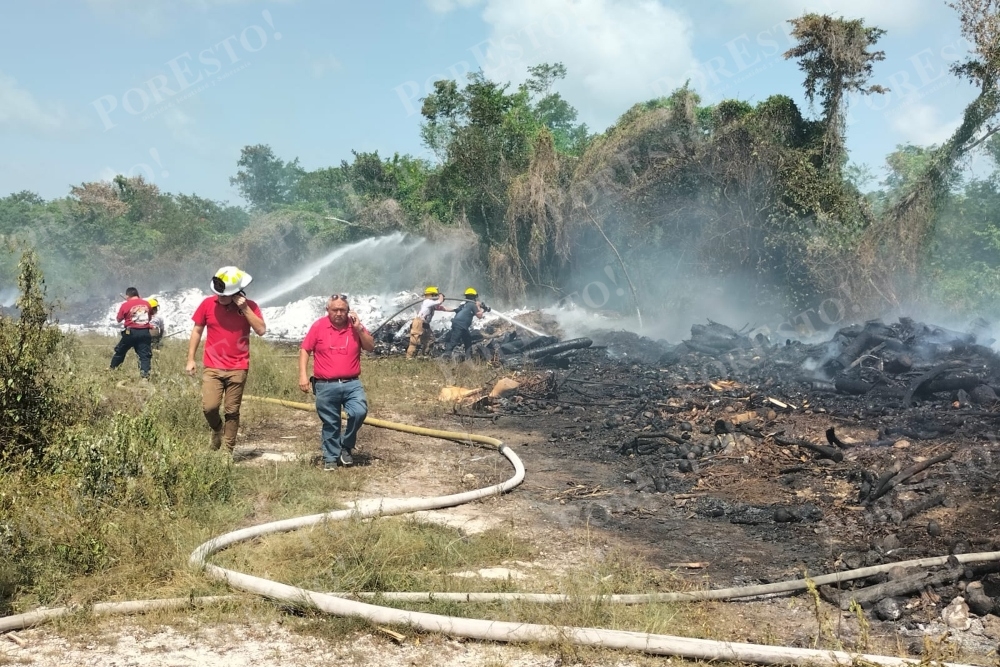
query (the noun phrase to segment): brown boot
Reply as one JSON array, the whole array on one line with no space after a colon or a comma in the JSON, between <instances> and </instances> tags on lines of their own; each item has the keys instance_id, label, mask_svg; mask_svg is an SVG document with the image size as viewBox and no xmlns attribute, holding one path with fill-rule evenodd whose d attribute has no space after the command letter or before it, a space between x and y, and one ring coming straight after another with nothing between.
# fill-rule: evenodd
<instances>
[{"instance_id":1,"label":"brown boot","mask_svg":"<svg viewBox=\"0 0 1000 667\"><path fill-rule=\"evenodd\" d=\"M223 431L220 427L220 429L212 431L210 444L212 450L219 450L222 445L223 435Z\"/></svg>"}]
</instances>

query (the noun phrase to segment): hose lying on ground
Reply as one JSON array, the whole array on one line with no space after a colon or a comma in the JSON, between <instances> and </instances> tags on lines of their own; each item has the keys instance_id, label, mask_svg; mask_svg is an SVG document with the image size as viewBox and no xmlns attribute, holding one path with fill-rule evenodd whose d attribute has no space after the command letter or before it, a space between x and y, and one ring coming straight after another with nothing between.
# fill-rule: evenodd
<instances>
[{"instance_id":1,"label":"hose lying on ground","mask_svg":"<svg viewBox=\"0 0 1000 667\"><path fill-rule=\"evenodd\" d=\"M852 665L858 660L886 666L918 665L918 660L886 656L717 641L635 632L472 619L401 610L348 599L345 593L326 593L311 591L222 568L206 561L211 555L239 542L274 533L289 531L327 521L394 515L453 506L510 491L522 482L526 471L517 455L498 440L486 436L422 428L367 417L365 424L404 432L493 447L512 464L515 474L503 483L463 493L427 498L389 499L359 503L356 508L278 521L227 533L201 544L191 555L190 563L210 576L227 581L233 587L279 601L312 607L332 614L362 618L376 624L403 625L423 631L491 641L512 642L549 642L566 641L581 645L615 648L695 659L795 665L819 664ZM646 602L685 601L744 597L804 589L810 585L822 585L871 576L896 567L945 565L949 557L939 557L869 567L802 580L731 589L644 595L597 596L600 601L633 604ZM550 603L568 601L569 596L508 593L474 594L390 593L376 594L383 599L454 599L474 602L515 598ZM139 601L94 605L94 613L129 613L165 607L179 607L196 602L217 602L230 596L208 598ZM73 612L75 608L61 608L0 619L0 632L27 627ZM954 555L962 563L1000 560L1000 552ZM257 399L297 409L313 411L314 405L273 399Z\"/></svg>"}]
</instances>

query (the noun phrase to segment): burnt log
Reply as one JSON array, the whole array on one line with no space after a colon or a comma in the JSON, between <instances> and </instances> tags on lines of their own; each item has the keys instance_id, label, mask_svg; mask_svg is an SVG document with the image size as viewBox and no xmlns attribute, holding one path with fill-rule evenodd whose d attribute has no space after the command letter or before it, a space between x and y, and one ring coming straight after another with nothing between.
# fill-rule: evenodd
<instances>
[{"instance_id":1,"label":"burnt log","mask_svg":"<svg viewBox=\"0 0 1000 667\"><path fill-rule=\"evenodd\" d=\"M911 385L904 396L902 408L910 408L913 404L913 395L923 390L924 385L942 374L961 365L961 362L952 360L938 365L934 367L916 379Z\"/></svg>"},{"instance_id":2,"label":"burnt log","mask_svg":"<svg viewBox=\"0 0 1000 667\"><path fill-rule=\"evenodd\" d=\"M943 494L937 494L931 497L913 504L902 511L901 520L902 522L922 512L937 506L944 502L945 498Z\"/></svg>"},{"instance_id":3,"label":"burnt log","mask_svg":"<svg viewBox=\"0 0 1000 667\"><path fill-rule=\"evenodd\" d=\"M884 355L883 368L887 372L893 374L899 374L909 372L913 365L913 359L907 354L900 354L896 355Z\"/></svg>"},{"instance_id":4,"label":"burnt log","mask_svg":"<svg viewBox=\"0 0 1000 667\"><path fill-rule=\"evenodd\" d=\"M577 338L529 350L522 355L527 359L539 359L565 351L586 348L591 346L594 342L589 338Z\"/></svg>"},{"instance_id":5,"label":"burnt log","mask_svg":"<svg viewBox=\"0 0 1000 667\"><path fill-rule=\"evenodd\" d=\"M971 391L984 383L983 378L968 374L945 377L940 377L929 382L924 387L923 392L929 394L947 392L952 392L960 390Z\"/></svg>"},{"instance_id":6,"label":"burnt log","mask_svg":"<svg viewBox=\"0 0 1000 667\"><path fill-rule=\"evenodd\" d=\"M958 343L968 345L975 343L975 335L968 333L964 333L951 330L939 326L935 326L928 329L924 337L933 343L949 344Z\"/></svg>"},{"instance_id":7,"label":"burnt log","mask_svg":"<svg viewBox=\"0 0 1000 667\"><path fill-rule=\"evenodd\" d=\"M521 353L558 342L557 337L544 335L542 336L535 336L525 339L516 338L501 345L500 350L505 354L511 355Z\"/></svg>"},{"instance_id":8,"label":"burnt log","mask_svg":"<svg viewBox=\"0 0 1000 667\"><path fill-rule=\"evenodd\" d=\"M965 569L962 565L936 573L922 572L899 579L856 590L843 592L838 594L834 589L828 589L826 597L836 604L845 611L850 609L852 601L856 601L860 605L867 607L885 598L907 596L929 587L933 588L953 583L963 577Z\"/></svg>"},{"instance_id":9,"label":"burnt log","mask_svg":"<svg viewBox=\"0 0 1000 667\"><path fill-rule=\"evenodd\" d=\"M696 338L708 336L733 340L744 338L735 330L725 325L709 320L709 325L695 324L691 326L691 334L692 338Z\"/></svg>"},{"instance_id":10,"label":"burnt log","mask_svg":"<svg viewBox=\"0 0 1000 667\"><path fill-rule=\"evenodd\" d=\"M877 342L892 352L899 353L899 356L904 356L908 358L908 355L904 354L909 349L906 343L893 336L872 335L873 342Z\"/></svg>"},{"instance_id":11,"label":"burnt log","mask_svg":"<svg viewBox=\"0 0 1000 667\"><path fill-rule=\"evenodd\" d=\"M850 344L843 350L841 354L827 363L826 367L831 374L841 370L846 369L860 356L864 350L874 346L871 334L866 330L858 334Z\"/></svg>"},{"instance_id":12,"label":"burnt log","mask_svg":"<svg viewBox=\"0 0 1000 667\"><path fill-rule=\"evenodd\" d=\"M835 379L834 386L837 392L854 395L863 395L868 393L876 385L861 380L843 376L839 376Z\"/></svg>"},{"instance_id":13,"label":"burnt log","mask_svg":"<svg viewBox=\"0 0 1000 667\"><path fill-rule=\"evenodd\" d=\"M944 453L908 467L901 470L895 475L874 489L867 503L870 504L890 491L896 486L933 465L950 459L952 455L951 452Z\"/></svg>"},{"instance_id":14,"label":"burnt log","mask_svg":"<svg viewBox=\"0 0 1000 667\"><path fill-rule=\"evenodd\" d=\"M843 442L838 438L835 432L835 427L831 427L826 430L825 434L828 442L832 445L836 446L842 449L847 449L851 446Z\"/></svg>"},{"instance_id":15,"label":"burnt log","mask_svg":"<svg viewBox=\"0 0 1000 667\"><path fill-rule=\"evenodd\" d=\"M779 444L787 446L795 446L808 449L820 455L821 458L827 458L839 463L843 461L843 453L837 449L831 447L815 444L804 440L787 438L776 434L773 439Z\"/></svg>"},{"instance_id":16,"label":"burnt log","mask_svg":"<svg viewBox=\"0 0 1000 667\"><path fill-rule=\"evenodd\" d=\"M865 329L864 325L858 324L853 324L842 328L837 331L837 335L847 338L853 338L860 334Z\"/></svg>"},{"instance_id":17,"label":"burnt log","mask_svg":"<svg viewBox=\"0 0 1000 667\"><path fill-rule=\"evenodd\" d=\"M694 341L684 341L683 344L690 350L704 354L715 356L722 354L726 350L720 350L707 345L700 344Z\"/></svg>"},{"instance_id":18,"label":"burnt log","mask_svg":"<svg viewBox=\"0 0 1000 667\"><path fill-rule=\"evenodd\" d=\"M727 339L714 336L702 336L697 339L696 343L708 347L724 352L734 350L741 347L740 341Z\"/></svg>"}]
</instances>

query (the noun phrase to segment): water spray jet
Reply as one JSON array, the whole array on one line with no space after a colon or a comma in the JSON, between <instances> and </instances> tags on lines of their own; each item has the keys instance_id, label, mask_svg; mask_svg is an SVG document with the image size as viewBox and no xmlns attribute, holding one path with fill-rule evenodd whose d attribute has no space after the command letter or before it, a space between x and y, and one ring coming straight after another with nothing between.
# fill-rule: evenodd
<instances>
[{"instance_id":1,"label":"water spray jet","mask_svg":"<svg viewBox=\"0 0 1000 667\"><path fill-rule=\"evenodd\" d=\"M406 234L401 232L397 232L390 235L367 239L335 248L325 256L307 265L291 276L265 292L254 300L261 305L272 301L308 283L315 278L326 268L336 261L359 252L385 252L386 247L398 246L401 251L411 253L426 243L426 239L420 238L411 243L404 245Z\"/></svg>"},{"instance_id":2,"label":"water spray jet","mask_svg":"<svg viewBox=\"0 0 1000 667\"><path fill-rule=\"evenodd\" d=\"M524 329L539 337L547 335L517 321L494 309L490 311L494 313L498 316L516 326Z\"/></svg>"}]
</instances>

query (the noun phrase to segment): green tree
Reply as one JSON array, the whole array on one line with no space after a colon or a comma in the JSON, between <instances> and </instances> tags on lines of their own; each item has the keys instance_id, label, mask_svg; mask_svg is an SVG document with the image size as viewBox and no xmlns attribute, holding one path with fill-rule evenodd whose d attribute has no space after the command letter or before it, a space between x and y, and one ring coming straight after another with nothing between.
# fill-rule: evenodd
<instances>
[{"instance_id":1,"label":"green tree","mask_svg":"<svg viewBox=\"0 0 1000 667\"><path fill-rule=\"evenodd\" d=\"M37 209L45 205L45 201L36 193L25 190L0 199L0 234L9 234L15 230L29 226Z\"/></svg>"},{"instance_id":2,"label":"green tree","mask_svg":"<svg viewBox=\"0 0 1000 667\"><path fill-rule=\"evenodd\" d=\"M546 64L529 67L530 77L523 86L531 95L533 115L540 124L548 128L552 135L557 152L577 156L581 154L590 138L586 124L576 124L577 110L557 93L551 91L555 82L566 77L567 71L563 63Z\"/></svg>"},{"instance_id":3,"label":"green tree","mask_svg":"<svg viewBox=\"0 0 1000 667\"><path fill-rule=\"evenodd\" d=\"M864 20L850 20L812 13L788 21L792 26L791 34L799 43L784 53L784 58L798 58L800 68L805 74L805 94L811 104L819 96L823 110L824 134L824 163L827 169L840 172L844 155L845 106L847 95L853 92L861 94L884 93L887 89L879 85L869 85L873 63L884 60L884 51L869 51L885 33L883 29L865 26Z\"/></svg>"},{"instance_id":4,"label":"green tree","mask_svg":"<svg viewBox=\"0 0 1000 667\"><path fill-rule=\"evenodd\" d=\"M532 140L541 127L529 106L528 92L525 88L509 94L509 86L491 81L479 72L469 75L467 84L460 91L454 82L436 82L434 92L424 99L422 110L425 120L422 135L432 150L445 153L447 160L428 185L434 195L451 201L454 208L463 212L476 232L486 244L507 241L503 222L507 204L507 191L514 177L526 171L530 158Z\"/></svg>"},{"instance_id":5,"label":"green tree","mask_svg":"<svg viewBox=\"0 0 1000 667\"><path fill-rule=\"evenodd\" d=\"M272 210L275 206L293 201L293 194L299 181L304 173L296 159L287 163L276 157L269 145L258 144L244 147L237 165L239 169L236 176L230 178L230 184L236 186L242 196L254 210L265 211Z\"/></svg>"},{"instance_id":6,"label":"green tree","mask_svg":"<svg viewBox=\"0 0 1000 667\"><path fill-rule=\"evenodd\" d=\"M330 212L341 217L350 217L353 213L350 201L351 195L348 176L341 167L329 167L310 172L304 173L297 183L292 198L294 202L303 204L320 203Z\"/></svg>"}]
</instances>

